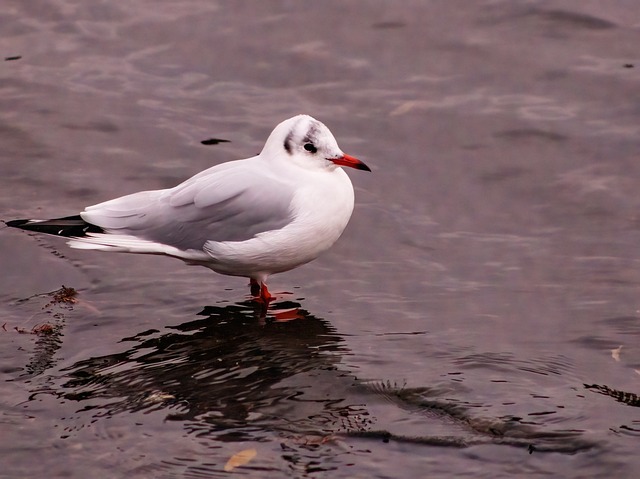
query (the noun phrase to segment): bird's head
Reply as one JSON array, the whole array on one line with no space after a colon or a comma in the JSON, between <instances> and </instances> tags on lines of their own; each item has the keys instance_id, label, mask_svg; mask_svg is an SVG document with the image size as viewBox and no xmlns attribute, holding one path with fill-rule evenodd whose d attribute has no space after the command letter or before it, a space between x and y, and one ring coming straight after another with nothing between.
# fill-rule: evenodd
<instances>
[{"instance_id":1,"label":"bird's head","mask_svg":"<svg viewBox=\"0 0 640 479\"><path fill-rule=\"evenodd\" d=\"M267 140L260 156L270 159L275 158L289 160L307 168L334 170L337 166L345 166L367 171L371 171L367 165L356 158L342 152L330 130L321 122L308 115L298 115L277 125Z\"/></svg>"}]
</instances>

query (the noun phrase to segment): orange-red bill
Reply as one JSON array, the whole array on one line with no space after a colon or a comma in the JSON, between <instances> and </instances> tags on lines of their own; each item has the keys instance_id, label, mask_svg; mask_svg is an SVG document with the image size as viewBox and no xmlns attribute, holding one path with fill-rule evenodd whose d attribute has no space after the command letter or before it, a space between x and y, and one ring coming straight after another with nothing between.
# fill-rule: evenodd
<instances>
[{"instance_id":1,"label":"orange-red bill","mask_svg":"<svg viewBox=\"0 0 640 479\"><path fill-rule=\"evenodd\" d=\"M340 166L344 166L366 171L371 171L369 167L366 164L354 157L346 154L345 153L342 157L329 159L331 161L335 164Z\"/></svg>"}]
</instances>

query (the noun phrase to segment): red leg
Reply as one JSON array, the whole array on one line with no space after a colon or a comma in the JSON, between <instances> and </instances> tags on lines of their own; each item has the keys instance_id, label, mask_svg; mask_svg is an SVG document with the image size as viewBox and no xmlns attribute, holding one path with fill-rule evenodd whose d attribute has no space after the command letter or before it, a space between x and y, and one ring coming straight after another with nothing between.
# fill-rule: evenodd
<instances>
[{"instance_id":1,"label":"red leg","mask_svg":"<svg viewBox=\"0 0 640 479\"><path fill-rule=\"evenodd\" d=\"M267 304L274 299L275 299L275 297L271 295L265 283L261 283L260 286L260 297L265 304Z\"/></svg>"},{"instance_id":2,"label":"red leg","mask_svg":"<svg viewBox=\"0 0 640 479\"><path fill-rule=\"evenodd\" d=\"M266 305L270 302L276 298L272 295L271 295L265 283L257 281L250 277L250 288L251 294Z\"/></svg>"}]
</instances>

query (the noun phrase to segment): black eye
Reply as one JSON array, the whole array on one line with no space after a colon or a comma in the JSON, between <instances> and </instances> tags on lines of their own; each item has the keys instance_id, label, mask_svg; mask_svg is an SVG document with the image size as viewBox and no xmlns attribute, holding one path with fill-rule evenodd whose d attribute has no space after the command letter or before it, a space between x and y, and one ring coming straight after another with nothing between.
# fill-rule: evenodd
<instances>
[{"instance_id":1,"label":"black eye","mask_svg":"<svg viewBox=\"0 0 640 479\"><path fill-rule=\"evenodd\" d=\"M311 153L315 153L317 152L317 148L311 143L307 143L303 146L305 150L311 152Z\"/></svg>"}]
</instances>

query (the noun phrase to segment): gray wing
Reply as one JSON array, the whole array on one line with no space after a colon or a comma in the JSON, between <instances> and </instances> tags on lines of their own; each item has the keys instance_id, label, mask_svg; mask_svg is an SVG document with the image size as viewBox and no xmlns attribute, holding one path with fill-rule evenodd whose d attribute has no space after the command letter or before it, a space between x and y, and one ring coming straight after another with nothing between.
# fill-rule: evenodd
<instances>
[{"instance_id":1,"label":"gray wing","mask_svg":"<svg viewBox=\"0 0 640 479\"><path fill-rule=\"evenodd\" d=\"M262 232L282 228L293 220L291 209L293 191L291 187L252 164L244 163L251 160L241 160L213 167L199 174L172 189L140 192L88 207L81 215L85 221L101 227L109 233L131 235L152 241L173 246L182 250L191 249L201 249L206 241L245 241Z\"/></svg>"}]
</instances>

